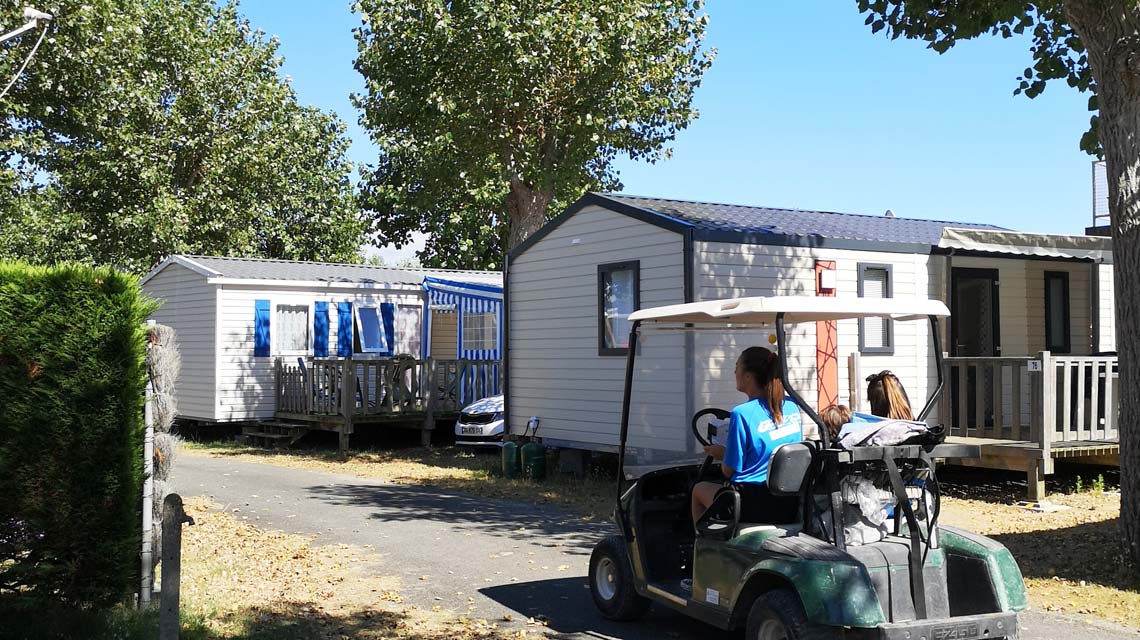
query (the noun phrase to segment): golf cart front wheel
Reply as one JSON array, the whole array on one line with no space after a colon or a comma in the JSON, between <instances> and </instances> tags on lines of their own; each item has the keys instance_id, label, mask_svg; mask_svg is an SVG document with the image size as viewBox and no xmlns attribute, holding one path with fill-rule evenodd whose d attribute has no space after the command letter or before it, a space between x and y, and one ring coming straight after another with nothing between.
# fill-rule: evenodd
<instances>
[{"instance_id":1,"label":"golf cart front wheel","mask_svg":"<svg viewBox=\"0 0 1140 640\"><path fill-rule=\"evenodd\" d=\"M843 637L841 629L811 624L807 620L798 596L790 588L779 588L760 595L753 604L748 615L746 636L746 640L838 640Z\"/></svg>"},{"instance_id":2,"label":"golf cart front wheel","mask_svg":"<svg viewBox=\"0 0 1140 640\"><path fill-rule=\"evenodd\" d=\"M632 570L624 540L620 535L612 535L607 537L598 543L591 556L589 570L589 586L595 605L606 618L624 621L634 620L642 616L649 607L649 600L637 594L633 581Z\"/></svg>"}]
</instances>

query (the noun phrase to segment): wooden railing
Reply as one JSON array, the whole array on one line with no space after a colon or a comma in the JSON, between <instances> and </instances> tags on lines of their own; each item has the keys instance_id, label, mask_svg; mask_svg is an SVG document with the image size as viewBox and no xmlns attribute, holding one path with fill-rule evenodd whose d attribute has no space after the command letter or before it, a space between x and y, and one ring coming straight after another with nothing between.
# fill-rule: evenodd
<instances>
[{"instance_id":1,"label":"wooden railing","mask_svg":"<svg viewBox=\"0 0 1140 640\"><path fill-rule=\"evenodd\" d=\"M950 435L1035 442L1047 451L1054 443L1070 441L1112 441L1118 438L1117 422L1119 406L1117 357L1055 356L1048 352L1041 352L1035 357L945 357L946 389L939 408L939 418L950 429Z\"/></svg>"},{"instance_id":2,"label":"wooden railing","mask_svg":"<svg viewBox=\"0 0 1140 640\"><path fill-rule=\"evenodd\" d=\"M408 356L382 359L354 360L331 358L307 358L297 361L278 357L275 364L277 413L314 415L369 416L407 414L436 414L456 412L474 401L501 393L503 368L499 361L415 359Z\"/></svg>"}]
</instances>

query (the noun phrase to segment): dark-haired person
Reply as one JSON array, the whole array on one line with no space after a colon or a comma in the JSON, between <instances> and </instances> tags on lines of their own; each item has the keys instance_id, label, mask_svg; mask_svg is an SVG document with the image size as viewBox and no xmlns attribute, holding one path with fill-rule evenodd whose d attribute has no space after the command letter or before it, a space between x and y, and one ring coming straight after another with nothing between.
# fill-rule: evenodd
<instances>
[{"instance_id":1,"label":"dark-haired person","mask_svg":"<svg viewBox=\"0 0 1140 640\"><path fill-rule=\"evenodd\" d=\"M721 471L728 482L739 492L741 499L740 522L783 521L788 515L777 511L787 511L787 500L774 500L767 486L769 460L774 450L782 444L802 441L803 437L801 413L795 403L787 399L781 377L781 368L777 355L763 347L750 347L743 352L736 362L735 375L737 389L748 396L748 400L732 409L725 444L705 447L706 454L721 461ZM696 523L725 484L712 482L699 482L693 489L691 507L693 522Z\"/></svg>"}]
</instances>

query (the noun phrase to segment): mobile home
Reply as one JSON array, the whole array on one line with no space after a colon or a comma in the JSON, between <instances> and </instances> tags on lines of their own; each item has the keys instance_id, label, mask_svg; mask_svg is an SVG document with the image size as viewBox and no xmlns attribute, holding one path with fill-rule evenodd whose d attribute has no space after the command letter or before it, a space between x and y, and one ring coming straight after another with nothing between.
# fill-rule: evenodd
<instances>
[{"instance_id":1,"label":"mobile home","mask_svg":"<svg viewBox=\"0 0 1140 640\"><path fill-rule=\"evenodd\" d=\"M1114 350L1111 241L1105 238L1018 233L988 225L693 202L612 194L588 194L510 253L506 278L507 322L507 411L512 432L521 433L532 418L538 418L539 435L550 444L601 451L612 450L617 440L628 314L635 309L694 301L777 294L936 298L947 302L954 316L941 337L950 356L945 399L936 417L962 436L1011 442L1030 441L1031 430L1056 429L1053 440L1113 441L1112 398L1090 388L1115 376ZM634 391L643 399L631 421L630 444L645 455L694 450L687 418L708 405L729 408L741 400L733 384L733 361L743 348L769 340L763 330L750 334L647 335L640 349ZM912 398L924 398L937 382L926 324L883 321L792 326L789 376L818 404L863 405L864 375L889 368L900 378ZM1068 397L1095 397L1081 415L1042 409L1047 398ZM1034 453L1017 463L1041 474L1052 471L1050 454ZM1047 384L1033 376L1043 366L1064 368ZM1071 378L1083 386L1086 376L1093 381L1079 393L1069 388ZM1071 423L1083 417L1083 433Z\"/></svg>"},{"instance_id":2,"label":"mobile home","mask_svg":"<svg viewBox=\"0 0 1140 640\"><path fill-rule=\"evenodd\" d=\"M179 418L210 423L261 421L282 417L282 384L292 372L306 378L294 386L317 398L303 398L304 410L293 407L290 414L321 413L314 406L336 395L322 386L343 380L344 362L356 362L356 404L375 410L385 402L394 408L393 397L384 397L385 381L375 379L387 362L498 362L501 358L502 273L492 272L389 268L380 266L183 255L173 255L142 278L143 291L163 303L152 319L176 329L182 360L182 372L177 387ZM314 371L330 371L338 367L334 382L314 380ZM344 413L343 405L325 408L324 413ZM485 391L497 392L494 379ZM457 397L455 403L479 398Z\"/></svg>"}]
</instances>

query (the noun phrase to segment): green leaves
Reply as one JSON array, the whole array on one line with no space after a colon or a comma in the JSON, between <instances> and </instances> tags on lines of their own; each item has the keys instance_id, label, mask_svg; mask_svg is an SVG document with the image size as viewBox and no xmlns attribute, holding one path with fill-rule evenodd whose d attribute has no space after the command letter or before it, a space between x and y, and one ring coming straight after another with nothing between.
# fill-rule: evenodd
<instances>
[{"instance_id":1,"label":"green leaves","mask_svg":"<svg viewBox=\"0 0 1140 640\"><path fill-rule=\"evenodd\" d=\"M508 235L525 237L546 219L547 201L571 202L587 190L618 187L611 162L620 154L653 162L665 157L670 141L697 116L691 99L715 53L701 48L707 18L700 12L701 3L684 0L615 0L610 2L479 0L457 3L434 0L363 0L356 5L364 25L356 30L359 55L355 65L366 81L366 92L353 98L363 112L361 122L382 151L377 165L365 171L364 202L389 242L405 243L414 229L431 233L424 262L448 266L500 264Z\"/></svg>"},{"instance_id":2,"label":"green leaves","mask_svg":"<svg viewBox=\"0 0 1140 640\"><path fill-rule=\"evenodd\" d=\"M19 257L42 263L71 259L142 272L167 253L186 252L310 259L354 260L365 231L352 190L344 125L335 115L299 105L289 84L280 77L276 41L251 27L232 4L217 5L209 0L55 0L39 7L58 16L49 38L0 108L17 115L0 124L0 154L11 171L0 177L0 256ZM13 3L0 13L0 20L13 25L20 8ZM0 77L6 76L18 55L0 58ZM23 233L28 227L41 231L37 236Z\"/></svg>"},{"instance_id":3,"label":"green leaves","mask_svg":"<svg viewBox=\"0 0 1140 640\"><path fill-rule=\"evenodd\" d=\"M1064 13L1064 3L1058 0L1030 3L1017 0L989 0L970 2L937 2L933 0L855 0L859 10L867 14L866 24L871 25L873 34L886 27L894 38L900 36L928 42L928 47L943 54L958 42L987 34L1007 38L1029 31L1032 35L1030 51L1034 63L1018 77L1014 94L1034 98L1041 94L1051 81L1064 80L1068 85L1081 91L1096 94L1096 86L1081 39L1068 23ZM1089 131L1081 139L1081 149L1095 155L1101 155L1094 118ZM1090 100L1090 111L1096 111L1095 102Z\"/></svg>"}]
</instances>

